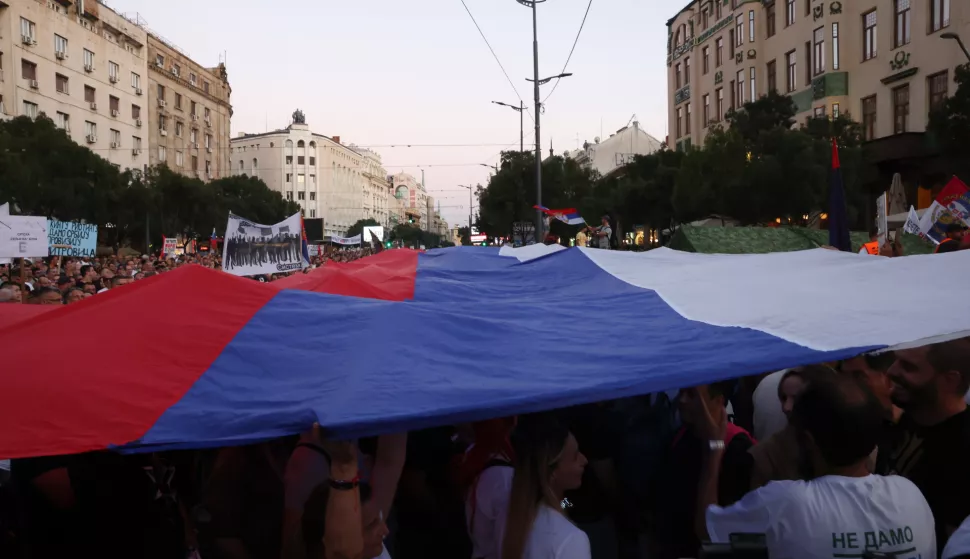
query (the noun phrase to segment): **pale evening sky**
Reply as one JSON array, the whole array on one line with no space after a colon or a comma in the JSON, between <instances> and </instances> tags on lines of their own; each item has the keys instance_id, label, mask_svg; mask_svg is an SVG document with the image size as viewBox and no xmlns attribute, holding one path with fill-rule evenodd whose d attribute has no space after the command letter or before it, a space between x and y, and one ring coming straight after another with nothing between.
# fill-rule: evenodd
<instances>
[{"instance_id":1,"label":"pale evening sky","mask_svg":"<svg viewBox=\"0 0 970 559\"><path fill-rule=\"evenodd\" d=\"M515 111L489 103L493 100L516 104L519 100L459 0L279 0L272 2L245 0L107 0L116 11L145 19L148 27L209 68L225 55L232 92L232 136L285 127L296 107L304 111L312 131L341 138L342 142L375 147L389 174L405 170L420 179L423 167L427 189L441 203L442 213L450 224L467 222L468 193L455 185L486 183L490 171L479 163L496 164L500 150L518 148L519 118ZM637 115L643 129L662 141L666 133L666 21L682 8L685 0L593 0L587 21L567 71L575 75L562 81L548 102L542 120L541 140L544 158L548 153L551 138L557 155L601 134L606 138ZM531 11L514 0L465 0L526 104L532 106L532 46ZM539 6L540 78L558 74L563 68L589 0L549 0ZM392 144L476 144L470 147L378 147ZM526 144L533 142L532 121L526 116ZM554 82L542 87L542 99L550 92Z\"/></svg>"}]
</instances>

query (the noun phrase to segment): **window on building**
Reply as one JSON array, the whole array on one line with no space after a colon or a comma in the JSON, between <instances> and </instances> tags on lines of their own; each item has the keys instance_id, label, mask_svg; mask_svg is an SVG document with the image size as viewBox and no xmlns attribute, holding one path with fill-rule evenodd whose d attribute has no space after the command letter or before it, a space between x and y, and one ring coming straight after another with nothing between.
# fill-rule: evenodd
<instances>
[{"instance_id":1,"label":"window on building","mask_svg":"<svg viewBox=\"0 0 970 559\"><path fill-rule=\"evenodd\" d=\"M690 57L685 57L684 66L684 81L685 85L690 84L691 72Z\"/></svg>"},{"instance_id":2,"label":"window on building","mask_svg":"<svg viewBox=\"0 0 970 559\"><path fill-rule=\"evenodd\" d=\"M736 101L736 88L735 81L731 79L730 86L730 101L729 110L733 110L737 108Z\"/></svg>"},{"instance_id":3,"label":"window on building","mask_svg":"<svg viewBox=\"0 0 970 559\"><path fill-rule=\"evenodd\" d=\"M204 144L207 149L210 149L212 146L212 136L208 134L206 134L204 138Z\"/></svg>"},{"instance_id":4,"label":"window on building","mask_svg":"<svg viewBox=\"0 0 970 559\"><path fill-rule=\"evenodd\" d=\"M720 67L723 63L723 37L718 37L715 42L715 67Z\"/></svg>"},{"instance_id":5,"label":"window on building","mask_svg":"<svg viewBox=\"0 0 970 559\"><path fill-rule=\"evenodd\" d=\"M97 137L97 127L96 123L89 121L85 121L85 136L92 136Z\"/></svg>"},{"instance_id":6,"label":"window on building","mask_svg":"<svg viewBox=\"0 0 970 559\"><path fill-rule=\"evenodd\" d=\"M312 191L310 192L309 193L309 200L311 201L315 201L316 199L316 192Z\"/></svg>"},{"instance_id":7,"label":"window on building","mask_svg":"<svg viewBox=\"0 0 970 559\"><path fill-rule=\"evenodd\" d=\"M190 143L195 144L197 143L197 129L191 127L190 132Z\"/></svg>"},{"instance_id":8,"label":"window on building","mask_svg":"<svg viewBox=\"0 0 970 559\"><path fill-rule=\"evenodd\" d=\"M69 82L68 77L60 74L55 74L56 90L58 93L69 94L69 87L68 89Z\"/></svg>"},{"instance_id":9,"label":"window on building","mask_svg":"<svg viewBox=\"0 0 970 559\"><path fill-rule=\"evenodd\" d=\"M838 119L840 116L840 104L835 102L832 106L832 113L833 119Z\"/></svg>"},{"instance_id":10,"label":"window on building","mask_svg":"<svg viewBox=\"0 0 970 559\"><path fill-rule=\"evenodd\" d=\"M165 66L164 65L165 59L163 55L157 53L155 61L156 66L161 67Z\"/></svg>"},{"instance_id":11,"label":"window on building","mask_svg":"<svg viewBox=\"0 0 970 559\"><path fill-rule=\"evenodd\" d=\"M293 157L292 155L289 155L285 156L285 164L288 165L292 165L293 163Z\"/></svg>"},{"instance_id":12,"label":"window on building","mask_svg":"<svg viewBox=\"0 0 970 559\"><path fill-rule=\"evenodd\" d=\"M121 143L121 132L114 129L110 129L110 140L112 145L120 147Z\"/></svg>"},{"instance_id":13,"label":"window on building","mask_svg":"<svg viewBox=\"0 0 970 559\"><path fill-rule=\"evenodd\" d=\"M863 15L863 61L874 59L877 55L877 11L873 10Z\"/></svg>"},{"instance_id":14,"label":"window on building","mask_svg":"<svg viewBox=\"0 0 970 559\"><path fill-rule=\"evenodd\" d=\"M175 93L175 108L178 110L182 110L182 95L178 93Z\"/></svg>"},{"instance_id":15,"label":"window on building","mask_svg":"<svg viewBox=\"0 0 970 559\"><path fill-rule=\"evenodd\" d=\"M37 104L25 101L23 103L23 115L33 119L37 117L39 113L39 109Z\"/></svg>"},{"instance_id":16,"label":"window on building","mask_svg":"<svg viewBox=\"0 0 970 559\"><path fill-rule=\"evenodd\" d=\"M196 86L197 81L197 77L195 73L190 72L189 77L189 81L190 85L195 86Z\"/></svg>"},{"instance_id":17,"label":"window on building","mask_svg":"<svg viewBox=\"0 0 970 559\"><path fill-rule=\"evenodd\" d=\"M175 126L175 133L176 137L182 137L183 135L184 130L184 126L182 122L180 121L176 121Z\"/></svg>"},{"instance_id":18,"label":"window on building","mask_svg":"<svg viewBox=\"0 0 970 559\"><path fill-rule=\"evenodd\" d=\"M748 20L749 40L750 44L755 42L755 34L756 30L755 23L755 10L750 10L748 14Z\"/></svg>"},{"instance_id":19,"label":"window on building","mask_svg":"<svg viewBox=\"0 0 970 559\"><path fill-rule=\"evenodd\" d=\"M724 115L724 95L723 88L718 88L715 93L715 114L714 119L718 122L722 120Z\"/></svg>"},{"instance_id":20,"label":"window on building","mask_svg":"<svg viewBox=\"0 0 970 559\"><path fill-rule=\"evenodd\" d=\"M157 86L157 98L164 101L166 98L166 89L163 85L159 84Z\"/></svg>"},{"instance_id":21,"label":"window on building","mask_svg":"<svg viewBox=\"0 0 970 559\"><path fill-rule=\"evenodd\" d=\"M787 52L785 56L786 60L787 75L786 78L786 88L788 93L794 92L797 87L797 55L795 50Z\"/></svg>"},{"instance_id":22,"label":"window on building","mask_svg":"<svg viewBox=\"0 0 970 559\"><path fill-rule=\"evenodd\" d=\"M806 86L811 85L813 75L812 70L813 70L812 55L812 45L811 41L806 41L804 50L805 58L805 82Z\"/></svg>"},{"instance_id":23,"label":"window on building","mask_svg":"<svg viewBox=\"0 0 970 559\"><path fill-rule=\"evenodd\" d=\"M205 93L209 93L210 88L209 87L209 82L204 80L203 81L203 90Z\"/></svg>"},{"instance_id":24,"label":"window on building","mask_svg":"<svg viewBox=\"0 0 970 559\"><path fill-rule=\"evenodd\" d=\"M132 136L133 144L133 149L138 150L140 151L142 147L142 142L140 137L136 137Z\"/></svg>"},{"instance_id":25,"label":"window on building","mask_svg":"<svg viewBox=\"0 0 970 559\"><path fill-rule=\"evenodd\" d=\"M300 201L304 201L306 197L306 193L303 191L298 191L297 194L297 199Z\"/></svg>"},{"instance_id":26,"label":"window on building","mask_svg":"<svg viewBox=\"0 0 970 559\"><path fill-rule=\"evenodd\" d=\"M95 63L95 53L87 49L83 49L83 63L86 70L93 70Z\"/></svg>"},{"instance_id":27,"label":"window on building","mask_svg":"<svg viewBox=\"0 0 970 559\"><path fill-rule=\"evenodd\" d=\"M723 16L722 9L722 4L720 1L717 1L713 2L715 6L715 17L717 21L721 20Z\"/></svg>"},{"instance_id":28,"label":"window on building","mask_svg":"<svg viewBox=\"0 0 970 559\"><path fill-rule=\"evenodd\" d=\"M120 98L113 96L109 96L109 108L112 112L113 116L116 112L120 114Z\"/></svg>"},{"instance_id":29,"label":"window on building","mask_svg":"<svg viewBox=\"0 0 970 559\"><path fill-rule=\"evenodd\" d=\"M36 28L35 23L25 18L21 17L21 33L23 37L31 40L36 41Z\"/></svg>"},{"instance_id":30,"label":"window on building","mask_svg":"<svg viewBox=\"0 0 970 559\"><path fill-rule=\"evenodd\" d=\"M813 31L813 71L815 76L825 72L825 43L824 39L825 35L825 27L819 27Z\"/></svg>"},{"instance_id":31,"label":"window on building","mask_svg":"<svg viewBox=\"0 0 970 559\"><path fill-rule=\"evenodd\" d=\"M764 13L766 32L766 37L769 38L773 37L776 33L776 9L775 2L773 1L765 7L765 15Z\"/></svg>"},{"instance_id":32,"label":"window on building","mask_svg":"<svg viewBox=\"0 0 970 559\"><path fill-rule=\"evenodd\" d=\"M258 159L253 157L251 171L252 176L256 176L257 175L258 163Z\"/></svg>"},{"instance_id":33,"label":"window on building","mask_svg":"<svg viewBox=\"0 0 970 559\"><path fill-rule=\"evenodd\" d=\"M113 83L119 81L120 68L118 64L114 62L109 61L108 67L109 71L109 80Z\"/></svg>"},{"instance_id":34,"label":"window on building","mask_svg":"<svg viewBox=\"0 0 970 559\"><path fill-rule=\"evenodd\" d=\"M301 173L297 174L297 184L301 185L305 185L306 179L305 174Z\"/></svg>"},{"instance_id":35,"label":"window on building","mask_svg":"<svg viewBox=\"0 0 970 559\"><path fill-rule=\"evenodd\" d=\"M710 13L708 9L703 9L701 16L701 23L703 31L709 29L709 19Z\"/></svg>"},{"instance_id":36,"label":"window on building","mask_svg":"<svg viewBox=\"0 0 970 559\"><path fill-rule=\"evenodd\" d=\"M180 77L180 74L181 70L179 65L177 64L173 64L172 67L172 72L176 77Z\"/></svg>"},{"instance_id":37,"label":"window on building","mask_svg":"<svg viewBox=\"0 0 970 559\"><path fill-rule=\"evenodd\" d=\"M55 34L54 37L55 54L66 56L68 52L68 41L65 37Z\"/></svg>"},{"instance_id":38,"label":"window on building","mask_svg":"<svg viewBox=\"0 0 970 559\"><path fill-rule=\"evenodd\" d=\"M175 162L177 167L183 167L184 165L184 155L183 151L178 151L178 149L175 153Z\"/></svg>"},{"instance_id":39,"label":"window on building","mask_svg":"<svg viewBox=\"0 0 970 559\"><path fill-rule=\"evenodd\" d=\"M756 80L756 68L752 66L749 70L750 101L754 102L758 97L757 93Z\"/></svg>"},{"instance_id":40,"label":"window on building","mask_svg":"<svg viewBox=\"0 0 970 559\"><path fill-rule=\"evenodd\" d=\"M691 135L691 130L692 112L691 103L686 103L685 127L685 135Z\"/></svg>"},{"instance_id":41,"label":"window on building","mask_svg":"<svg viewBox=\"0 0 970 559\"><path fill-rule=\"evenodd\" d=\"M832 23L832 70L839 70L840 62L839 64L840 56L839 33L839 23Z\"/></svg>"},{"instance_id":42,"label":"window on building","mask_svg":"<svg viewBox=\"0 0 970 559\"><path fill-rule=\"evenodd\" d=\"M864 140L869 141L875 139L876 135L877 109L877 97L875 95L861 99L863 118L862 117L863 136Z\"/></svg>"},{"instance_id":43,"label":"window on building","mask_svg":"<svg viewBox=\"0 0 970 559\"><path fill-rule=\"evenodd\" d=\"M285 182L290 183L292 182L292 174L290 173L286 173L285 178Z\"/></svg>"},{"instance_id":44,"label":"window on building","mask_svg":"<svg viewBox=\"0 0 970 559\"><path fill-rule=\"evenodd\" d=\"M310 218L315 218L316 216L316 210L314 209L310 209Z\"/></svg>"},{"instance_id":45,"label":"window on building","mask_svg":"<svg viewBox=\"0 0 970 559\"><path fill-rule=\"evenodd\" d=\"M315 166L315 158L314 156L310 156L309 159L309 165L312 166L310 167Z\"/></svg>"},{"instance_id":46,"label":"window on building","mask_svg":"<svg viewBox=\"0 0 970 559\"><path fill-rule=\"evenodd\" d=\"M205 164L205 174L207 178L211 178L211 161L206 159Z\"/></svg>"},{"instance_id":47,"label":"window on building","mask_svg":"<svg viewBox=\"0 0 970 559\"><path fill-rule=\"evenodd\" d=\"M743 13L737 15L735 19L735 28L734 32L735 46L739 47L743 45L744 34L744 18Z\"/></svg>"},{"instance_id":48,"label":"window on building","mask_svg":"<svg viewBox=\"0 0 970 559\"><path fill-rule=\"evenodd\" d=\"M305 156L299 155L301 156L297 156L297 161L298 165L305 165Z\"/></svg>"},{"instance_id":49,"label":"window on building","mask_svg":"<svg viewBox=\"0 0 970 559\"><path fill-rule=\"evenodd\" d=\"M893 0L894 15L895 19L894 32L894 49L903 46L909 43L911 38L911 5L910 0Z\"/></svg>"},{"instance_id":50,"label":"window on building","mask_svg":"<svg viewBox=\"0 0 970 559\"><path fill-rule=\"evenodd\" d=\"M198 169L198 156L192 154L191 159L191 167L192 171L197 171Z\"/></svg>"},{"instance_id":51,"label":"window on building","mask_svg":"<svg viewBox=\"0 0 970 559\"><path fill-rule=\"evenodd\" d=\"M70 130L70 118L69 114L61 112L56 112L56 122L58 127L67 132L71 131Z\"/></svg>"},{"instance_id":52,"label":"window on building","mask_svg":"<svg viewBox=\"0 0 970 559\"><path fill-rule=\"evenodd\" d=\"M167 127L166 125L167 123L166 117L163 115L159 115L158 122L158 127L159 131L165 131Z\"/></svg>"},{"instance_id":53,"label":"window on building","mask_svg":"<svg viewBox=\"0 0 970 559\"><path fill-rule=\"evenodd\" d=\"M37 66L36 64L25 59L21 59L22 73L23 79L30 80L37 80Z\"/></svg>"},{"instance_id":54,"label":"window on building","mask_svg":"<svg viewBox=\"0 0 970 559\"><path fill-rule=\"evenodd\" d=\"M131 118L134 119L140 119L140 106L132 104L131 107Z\"/></svg>"},{"instance_id":55,"label":"window on building","mask_svg":"<svg viewBox=\"0 0 970 559\"><path fill-rule=\"evenodd\" d=\"M705 46L702 50L702 71L705 76L709 73L710 65L710 50L709 46Z\"/></svg>"},{"instance_id":56,"label":"window on building","mask_svg":"<svg viewBox=\"0 0 970 559\"><path fill-rule=\"evenodd\" d=\"M766 67L766 71L767 89L768 92L777 91L777 67L775 60L772 60L767 63Z\"/></svg>"},{"instance_id":57,"label":"window on building","mask_svg":"<svg viewBox=\"0 0 970 559\"><path fill-rule=\"evenodd\" d=\"M908 128L908 121L910 102L910 96L909 83L893 89L894 134L899 134L907 132Z\"/></svg>"},{"instance_id":58,"label":"window on building","mask_svg":"<svg viewBox=\"0 0 970 559\"><path fill-rule=\"evenodd\" d=\"M683 121L683 107L678 107L676 111L676 127L675 125L676 138L680 139L683 135L682 129Z\"/></svg>"},{"instance_id":59,"label":"window on building","mask_svg":"<svg viewBox=\"0 0 970 559\"><path fill-rule=\"evenodd\" d=\"M682 67L680 63L675 64L675 89L680 89L682 85Z\"/></svg>"},{"instance_id":60,"label":"window on building","mask_svg":"<svg viewBox=\"0 0 970 559\"><path fill-rule=\"evenodd\" d=\"M93 87L85 85L84 88L84 98L86 102L92 103L96 102L96 91Z\"/></svg>"},{"instance_id":61,"label":"window on building","mask_svg":"<svg viewBox=\"0 0 970 559\"><path fill-rule=\"evenodd\" d=\"M131 75L131 85L133 89L139 90L141 89L140 76L139 74L132 72Z\"/></svg>"},{"instance_id":62,"label":"window on building","mask_svg":"<svg viewBox=\"0 0 970 559\"><path fill-rule=\"evenodd\" d=\"M948 95L948 89L949 71L944 71L927 77L928 86L929 110L934 111L942 107L946 100Z\"/></svg>"},{"instance_id":63,"label":"window on building","mask_svg":"<svg viewBox=\"0 0 970 559\"><path fill-rule=\"evenodd\" d=\"M190 114L195 115L197 115L197 103L194 101L190 101Z\"/></svg>"},{"instance_id":64,"label":"window on building","mask_svg":"<svg viewBox=\"0 0 970 559\"><path fill-rule=\"evenodd\" d=\"M930 31L935 32L949 26L950 14L950 0L930 0Z\"/></svg>"},{"instance_id":65,"label":"window on building","mask_svg":"<svg viewBox=\"0 0 970 559\"><path fill-rule=\"evenodd\" d=\"M204 120L209 121L211 113L210 114L210 109L207 107L203 107L204 115Z\"/></svg>"},{"instance_id":66,"label":"window on building","mask_svg":"<svg viewBox=\"0 0 970 559\"><path fill-rule=\"evenodd\" d=\"M795 0L786 0L786 27L793 25L795 22Z\"/></svg>"},{"instance_id":67,"label":"window on building","mask_svg":"<svg viewBox=\"0 0 970 559\"><path fill-rule=\"evenodd\" d=\"M709 125L710 119L710 94L703 94L703 106L702 121L702 125L705 129Z\"/></svg>"},{"instance_id":68,"label":"window on building","mask_svg":"<svg viewBox=\"0 0 970 559\"><path fill-rule=\"evenodd\" d=\"M826 108L823 104L823 106L815 107L813 113L814 118L825 118L826 114Z\"/></svg>"},{"instance_id":69,"label":"window on building","mask_svg":"<svg viewBox=\"0 0 970 559\"><path fill-rule=\"evenodd\" d=\"M737 103L737 107L740 108L745 104L745 86L746 82L744 69L737 71L737 78L736 83L737 91L736 95Z\"/></svg>"}]
</instances>

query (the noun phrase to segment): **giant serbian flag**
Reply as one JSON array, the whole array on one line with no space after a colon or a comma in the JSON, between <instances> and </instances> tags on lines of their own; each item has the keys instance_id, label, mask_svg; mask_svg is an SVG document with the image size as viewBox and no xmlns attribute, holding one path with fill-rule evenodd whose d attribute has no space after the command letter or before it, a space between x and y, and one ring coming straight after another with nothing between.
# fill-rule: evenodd
<instances>
[{"instance_id":1,"label":"giant serbian flag","mask_svg":"<svg viewBox=\"0 0 970 559\"><path fill-rule=\"evenodd\" d=\"M821 249L774 254L708 255L657 249L643 253L534 245L515 249L460 247L427 251L391 250L351 263L326 266L265 285L198 266L184 267L0 329L4 363L0 370L0 456L16 458L115 448L136 452L246 444L301 432L317 421L338 437L359 437L520 414L649 393L854 356L868 351L925 344L970 334L970 313L954 312L951 290L913 290L912 279L964 277L970 266L970 251L899 258L860 258L855 254ZM186 328L206 334L182 337L177 352L157 352L157 339ZM153 309L151 320L129 322L109 339L93 334L147 308ZM563 325L580 319L588 326L583 345ZM115 358L88 365L76 359L92 352L109 352ZM874 277L880 278L880 297L867 297ZM57 352L48 351L51 339L58 340Z\"/></svg>"},{"instance_id":2,"label":"giant serbian flag","mask_svg":"<svg viewBox=\"0 0 970 559\"><path fill-rule=\"evenodd\" d=\"M297 271L309 266L309 262L304 258L302 247L302 222L300 213L296 213L282 222L272 225L257 224L238 216L230 214L224 239L223 254L223 270L234 275L245 276Z\"/></svg>"}]
</instances>

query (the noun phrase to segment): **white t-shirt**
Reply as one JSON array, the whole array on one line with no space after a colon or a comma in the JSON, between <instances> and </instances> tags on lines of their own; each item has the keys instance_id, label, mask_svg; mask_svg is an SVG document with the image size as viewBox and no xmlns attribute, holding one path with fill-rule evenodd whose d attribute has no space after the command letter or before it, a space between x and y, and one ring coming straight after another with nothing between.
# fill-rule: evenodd
<instances>
[{"instance_id":1,"label":"white t-shirt","mask_svg":"<svg viewBox=\"0 0 970 559\"><path fill-rule=\"evenodd\" d=\"M471 508L472 500L470 495L466 498L465 509L467 527L473 547L472 558L501 559L501 550L505 531L508 506L514 471L512 467L495 465L486 469L480 474L475 491L475 512Z\"/></svg>"},{"instance_id":2,"label":"white t-shirt","mask_svg":"<svg viewBox=\"0 0 970 559\"><path fill-rule=\"evenodd\" d=\"M756 440L761 441L767 440L771 435L785 428L788 422L778 397L778 388L782 377L788 369L766 375L757 386L752 396L753 408L753 418L754 436Z\"/></svg>"},{"instance_id":3,"label":"white t-shirt","mask_svg":"<svg viewBox=\"0 0 970 559\"><path fill-rule=\"evenodd\" d=\"M528 539L522 559L591 559L591 552L588 538L585 533L574 525L560 512L553 509L546 505L540 505L537 515Z\"/></svg>"},{"instance_id":4,"label":"white t-shirt","mask_svg":"<svg viewBox=\"0 0 970 559\"><path fill-rule=\"evenodd\" d=\"M387 547L383 547L382 554L373 559L391 559L391 558L386 548Z\"/></svg>"},{"instance_id":5,"label":"white t-shirt","mask_svg":"<svg viewBox=\"0 0 970 559\"><path fill-rule=\"evenodd\" d=\"M709 506L706 517L708 531L714 543L727 543L731 533L765 534L769 557L773 559L831 559L835 557L859 557L867 549L884 553L892 553L901 559L919 558L932 559L937 553L934 518L925 498L912 482L900 476L881 476L871 475L861 478L826 476L810 481L776 481L749 493L739 502L729 507Z\"/></svg>"},{"instance_id":6,"label":"white t-shirt","mask_svg":"<svg viewBox=\"0 0 970 559\"><path fill-rule=\"evenodd\" d=\"M970 555L970 517L968 517L954 533L950 537L942 553L942 559L954 559L961 556Z\"/></svg>"}]
</instances>

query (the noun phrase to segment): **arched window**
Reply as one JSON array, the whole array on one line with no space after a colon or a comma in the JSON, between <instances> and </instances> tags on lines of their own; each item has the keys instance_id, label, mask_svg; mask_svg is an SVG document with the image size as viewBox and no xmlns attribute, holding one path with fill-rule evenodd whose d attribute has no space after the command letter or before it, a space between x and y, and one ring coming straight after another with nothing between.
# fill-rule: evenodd
<instances>
[{"instance_id":1,"label":"arched window","mask_svg":"<svg viewBox=\"0 0 970 559\"><path fill-rule=\"evenodd\" d=\"M258 163L256 158L253 158L252 163L252 167L251 172L252 176L257 176Z\"/></svg>"},{"instance_id":2,"label":"arched window","mask_svg":"<svg viewBox=\"0 0 970 559\"><path fill-rule=\"evenodd\" d=\"M286 150L291 153L293 149L293 142L290 140L286 140L285 145Z\"/></svg>"},{"instance_id":3,"label":"arched window","mask_svg":"<svg viewBox=\"0 0 970 559\"><path fill-rule=\"evenodd\" d=\"M675 48L680 46L682 40L681 33L680 29L678 28L675 33L674 38L674 46Z\"/></svg>"},{"instance_id":4,"label":"arched window","mask_svg":"<svg viewBox=\"0 0 970 559\"><path fill-rule=\"evenodd\" d=\"M240 160L239 163L239 171L242 172L243 172L244 168L244 164L243 160Z\"/></svg>"},{"instance_id":5,"label":"arched window","mask_svg":"<svg viewBox=\"0 0 970 559\"><path fill-rule=\"evenodd\" d=\"M305 147L305 143L303 140L299 140L297 146L297 147L301 148Z\"/></svg>"}]
</instances>

